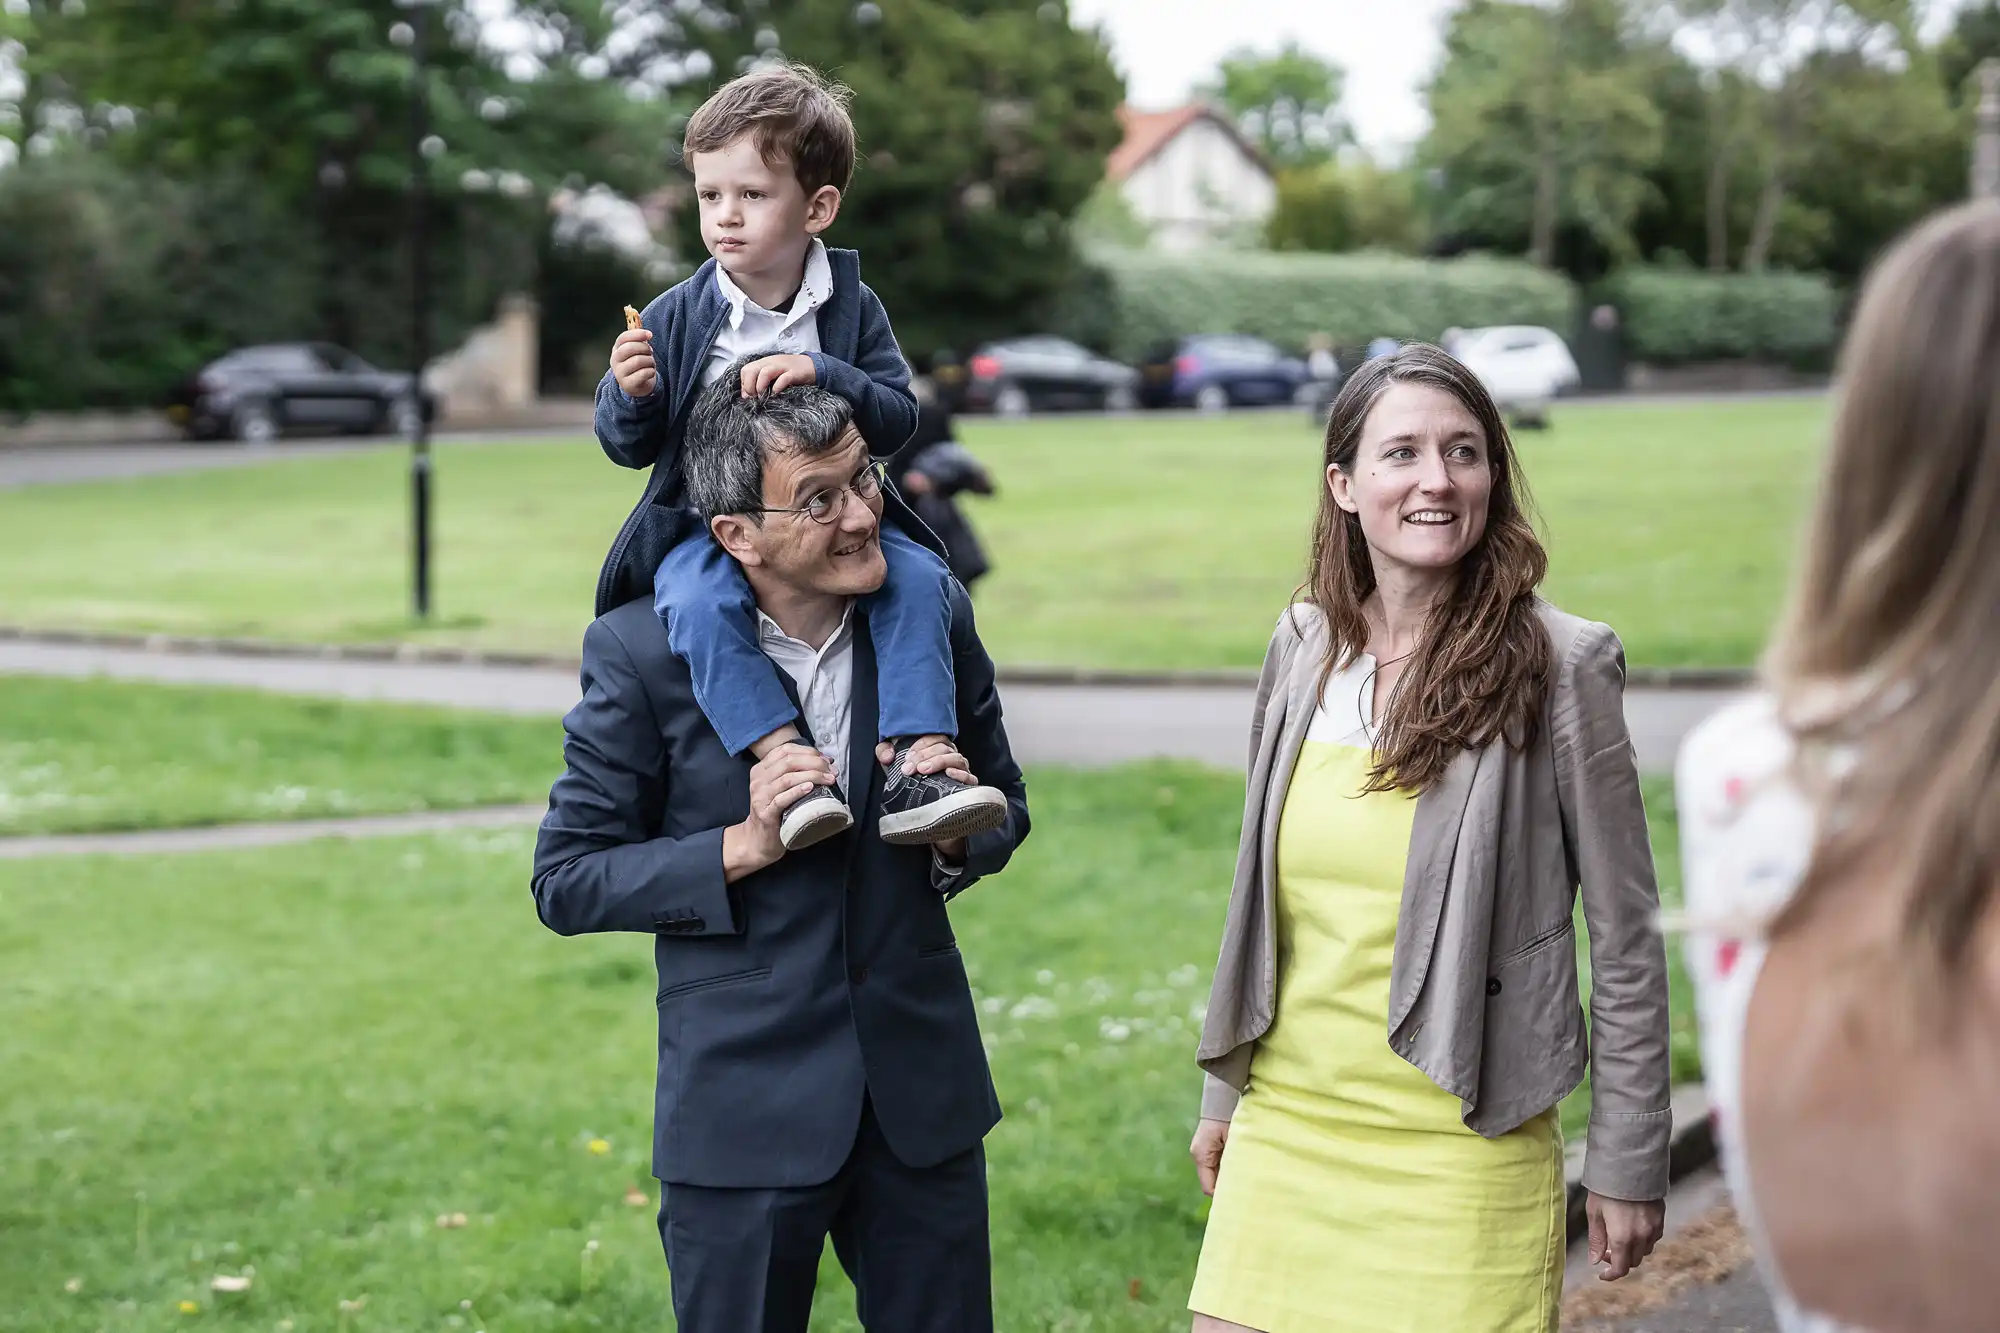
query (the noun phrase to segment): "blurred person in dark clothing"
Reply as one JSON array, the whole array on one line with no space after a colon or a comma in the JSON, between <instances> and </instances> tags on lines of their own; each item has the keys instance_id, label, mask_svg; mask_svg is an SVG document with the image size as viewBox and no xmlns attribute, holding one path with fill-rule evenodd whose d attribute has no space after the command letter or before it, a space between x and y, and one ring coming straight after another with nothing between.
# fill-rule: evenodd
<instances>
[{"instance_id":1,"label":"blurred person in dark clothing","mask_svg":"<svg viewBox=\"0 0 2000 1333\"><path fill-rule=\"evenodd\" d=\"M955 497L964 491L989 497L997 492L988 470L953 436L953 413L928 378L918 378L912 385L918 401L918 424L910 441L890 459L890 472L914 511L945 545L950 572L970 591L976 581L990 571L990 561Z\"/></svg>"}]
</instances>

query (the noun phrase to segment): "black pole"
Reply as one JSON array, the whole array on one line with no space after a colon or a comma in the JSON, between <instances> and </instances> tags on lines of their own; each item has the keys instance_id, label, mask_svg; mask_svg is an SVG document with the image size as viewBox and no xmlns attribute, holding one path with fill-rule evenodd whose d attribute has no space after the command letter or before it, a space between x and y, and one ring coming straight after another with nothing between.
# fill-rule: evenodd
<instances>
[{"instance_id":1,"label":"black pole","mask_svg":"<svg viewBox=\"0 0 2000 1333\"><path fill-rule=\"evenodd\" d=\"M428 170L424 147L429 131L426 61L430 4L419 0L412 12L414 79L411 134L411 191L410 208L413 392L417 408L410 472L413 513L413 584L415 617L426 621L430 614L430 511L431 473L430 422L422 376L430 355L430 296L428 242Z\"/></svg>"}]
</instances>

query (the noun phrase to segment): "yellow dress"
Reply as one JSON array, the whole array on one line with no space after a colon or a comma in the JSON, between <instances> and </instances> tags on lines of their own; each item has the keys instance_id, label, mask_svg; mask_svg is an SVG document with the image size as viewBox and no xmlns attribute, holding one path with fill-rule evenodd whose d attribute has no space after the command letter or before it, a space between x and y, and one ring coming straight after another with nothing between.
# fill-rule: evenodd
<instances>
[{"instance_id":1,"label":"yellow dress","mask_svg":"<svg viewBox=\"0 0 2000 1333\"><path fill-rule=\"evenodd\" d=\"M1501 1138L1486 1140L1462 1125L1460 1102L1394 1053L1387 1043L1388 985L1415 800L1400 792L1358 795L1370 764L1365 658L1332 680L1285 797L1278 844L1278 999L1275 1025L1257 1046L1247 1089L1231 1124L1189 1309L1269 1333L1544 1333L1556 1330L1563 1261L1564 1193L1561 1132L1555 1107Z\"/></svg>"}]
</instances>

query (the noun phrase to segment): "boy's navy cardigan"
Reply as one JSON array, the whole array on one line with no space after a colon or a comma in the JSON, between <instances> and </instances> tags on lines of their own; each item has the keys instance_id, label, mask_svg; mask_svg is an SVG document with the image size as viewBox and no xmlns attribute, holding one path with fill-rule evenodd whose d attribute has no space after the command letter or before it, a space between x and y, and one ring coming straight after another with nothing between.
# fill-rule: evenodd
<instances>
[{"instance_id":1,"label":"boy's navy cardigan","mask_svg":"<svg viewBox=\"0 0 2000 1333\"><path fill-rule=\"evenodd\" d=\"M669 547L701 532L699 518L686 508L679 463L687 416L702 386L701 373L730 309L716 285L713 258L690 277L656 298L642 314L642 324L650 333L659 382L652 394L636 400L624 393L608 370L597 391L594 429L605 454L626 468L653 468L644 495L619 532L599 576L595 613L598 617L639 596L651 596L654 573ZM887 458L913 435L918 415L907 368L880 300L860 281L858 252L828 248L834 291L816 313L821 350L811 354L817 383L853 404L855 423L873 455ZM885 493L885 515L942 556L943 548L891 486Z\"/></svg>"}]
</instances>

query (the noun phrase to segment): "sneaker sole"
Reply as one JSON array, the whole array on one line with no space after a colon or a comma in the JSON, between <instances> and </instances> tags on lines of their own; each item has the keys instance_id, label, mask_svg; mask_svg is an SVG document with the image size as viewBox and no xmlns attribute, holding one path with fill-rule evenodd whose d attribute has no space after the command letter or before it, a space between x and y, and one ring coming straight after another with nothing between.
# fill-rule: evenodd
<instances>
[{"instance_id":1,"label":"sneaker sole","mask_svg":"<svg viewBox=\"0 0 2000 1333\"><path fill-rule=\"evenodd\" d=\"M914 810L882 815L878 823L878 834L884 843L894 845L923 845L970 836L1000 827L1008 817L1008 805L1004 794L993 788L971 788Z\"/></svg>"},{"instance_id":2,"label":"sneaker sole","mask_svg":"<svg viewBox=\"0 0 2000 1333\"><path fill-rule=\"evenodd\" d=\"M818 813L804 816L794 826L790 820L781 825L780 838L787 851L798 851L838 835L852 827L853 821L851 814L845 807L831 806Z\"/></svg>"}]
</instances>

